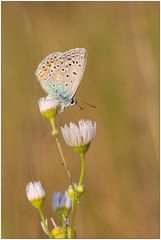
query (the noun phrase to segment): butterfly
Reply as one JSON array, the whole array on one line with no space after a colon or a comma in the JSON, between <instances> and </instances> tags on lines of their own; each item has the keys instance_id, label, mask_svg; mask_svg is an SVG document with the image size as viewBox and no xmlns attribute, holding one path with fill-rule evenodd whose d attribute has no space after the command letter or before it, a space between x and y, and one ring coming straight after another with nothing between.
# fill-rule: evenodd
<instances>
[{"instance_id":1,"label":"butterfly","mask_svg":"<svg viewBox=\"0 0 161 240\"><path fill-rule=\"evenodd\" d=\"M36 77L37 77L42 87L49 96L48 97L54 100L58 101L62 108L62 110L67 106L76 104L77 102L75 98L75 95L81 80L85 69L87 58L87 54L85 48L77 48L69 50L63 53L59 52L52 53L45 58L38 66L36 73Z\"/></svg>"}]
</instances>

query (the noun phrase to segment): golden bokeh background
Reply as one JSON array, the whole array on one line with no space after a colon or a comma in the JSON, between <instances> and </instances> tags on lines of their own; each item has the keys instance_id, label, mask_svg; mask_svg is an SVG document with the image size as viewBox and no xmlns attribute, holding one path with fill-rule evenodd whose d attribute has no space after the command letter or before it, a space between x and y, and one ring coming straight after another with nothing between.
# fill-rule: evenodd
<instances>
[{"instance_id":1,"label":"golden bokeh background","mask_svg":"<svg viewBox=\"0 0 161 240\"><path fill-rule=\"evenodd\" d=\"M55 217L51 207L51 198L54 191L65 191L69 183L60 161L60 157L48 121L40 115L37 100L46 95L35 77L35 71L40 61L51 52L68 50L72 48L83 47L88 50L88 59L85 72L77 94L77 99L86 101L97 106L96 110L82 104L84 111L77 106L69 107L57 117L57 124L60 126L71 121L76 122L81 118L96 120L97 124L97 134L87 154L86 159L85 181L87 190L78 207L77 216L77 234L79 238L159 238L159 2L2 2L2 238L46 238L40 226L40 221L38 213L27 200L25 192L25 185L32 180L40 180L45 188L46 196L44 211L49 220L51 215ZM80 157L69 148L61 137L61 141L73 178L77 181L79 177L80 167Z\"/></svg>"}]
</instances>

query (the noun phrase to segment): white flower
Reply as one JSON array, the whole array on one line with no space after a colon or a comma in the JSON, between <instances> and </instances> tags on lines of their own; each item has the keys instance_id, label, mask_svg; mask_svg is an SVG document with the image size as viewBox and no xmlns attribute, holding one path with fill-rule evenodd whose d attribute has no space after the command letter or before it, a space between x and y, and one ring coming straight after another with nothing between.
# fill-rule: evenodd
<instances>
[{"instance_id":1,"label":"white flower","mask_svg":"<svg viewBox=\"0 0 161 240\"><path fill-rule=\"evenodd\" d=\"M69 128L66 124L64 127L61 127L61 130L64 138L67 144L72 147L81 147L89 145L94 137L96 133L96 122L93 123L92 121L88 120L80 120L78 124L78 127L76 124L72 123L69 124Z\"/></svg>"},{"instance_id":2,"label":"white flower","mask_svg":"<svg viewBox=\"0 0 161 240\"><path fill-rule=\"evenodd\" d=\"M50 120L53 119L61 108L61 106L58 100L54 99L52 96L48 95L45 99L45 97L39 99L38 102L39 107L41 114Z\"/></svg>"},{"instance_id":3,"label":"white flower","mask_svg":"<svg viewBox=\"0 0 161 240\"><path fill-rule=\"evenodd\" d=\"M50 109L54 109L58 107L59 105L59 101L53 98L49 95L46 97L40 98L38 101L40 112L43 112Z\"/></svg>"},{"instance_id":4,"label":"white flower","mask_svg":"<svg viewBox=\"0 0 161 240\"><path fill-rule=\"evenodd\" d=\"M26 194L28 199L35 207L39 207L41 205L43 200L44 200L45 196L45 192L40 182L40 181L36 182L32 182L28 183L28 185L26 187Z\"/></svg>"}]
</instances>

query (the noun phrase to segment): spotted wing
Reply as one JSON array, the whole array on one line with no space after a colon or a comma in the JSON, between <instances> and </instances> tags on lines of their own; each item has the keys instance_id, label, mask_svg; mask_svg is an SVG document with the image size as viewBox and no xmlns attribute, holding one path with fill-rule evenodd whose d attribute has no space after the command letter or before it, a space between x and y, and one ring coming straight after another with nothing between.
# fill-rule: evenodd
<instances>
[{"instance_id":1,"label":"spotted wing","mask_svg":"<svg viewBox=\"0 0 161 240\"><path fill-rule=\"evenodd\" d=\"M65 60L66 66L68 69L68 71L66 75L64 75L64 84L68 86L71 95L71 99L75 94L76 92L81 80L85 69L87 57L86 50L82 48L77 48L66 52L63 55Z\"/></svg>"},{"instance_id":2,"label":"spotted wing","mask_svg":"<svg viewBox=\"0 0 161 240\"><path fill-rule=\"evenodd\" d=\"M53 53L49 55L40 63L36 72L36 75L42 86L45 91L49 94L59 99L64 99L68 100L72 98L74 95L82 78L84 71L86 63L86 50L82 48L78 48L70 50L64 53Z\"/></svg>"}]
</instances>

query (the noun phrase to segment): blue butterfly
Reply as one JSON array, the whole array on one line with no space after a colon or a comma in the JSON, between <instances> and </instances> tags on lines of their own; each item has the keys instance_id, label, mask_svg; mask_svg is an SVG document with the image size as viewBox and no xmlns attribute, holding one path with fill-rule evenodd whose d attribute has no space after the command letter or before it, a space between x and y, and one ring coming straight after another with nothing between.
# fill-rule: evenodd
<instances>
[{"instance_id":1,"label":"blue butterfly","mask_svg":"<svg viewBox=\"0 0 161 240\"><path fill-rule=\"evenodd\" d=\"M69 105L73 105L77 103L75 96L77 90L83 75L85 69L87 58L87 54L85 49L83 48L76 48L63 53L59 52L53 53L47 56L39 65L36 72L36 76L40 82L40 83L42 87L49 96L50 97L59 102L63 109Z\"/></svg>"}]
</instances>

